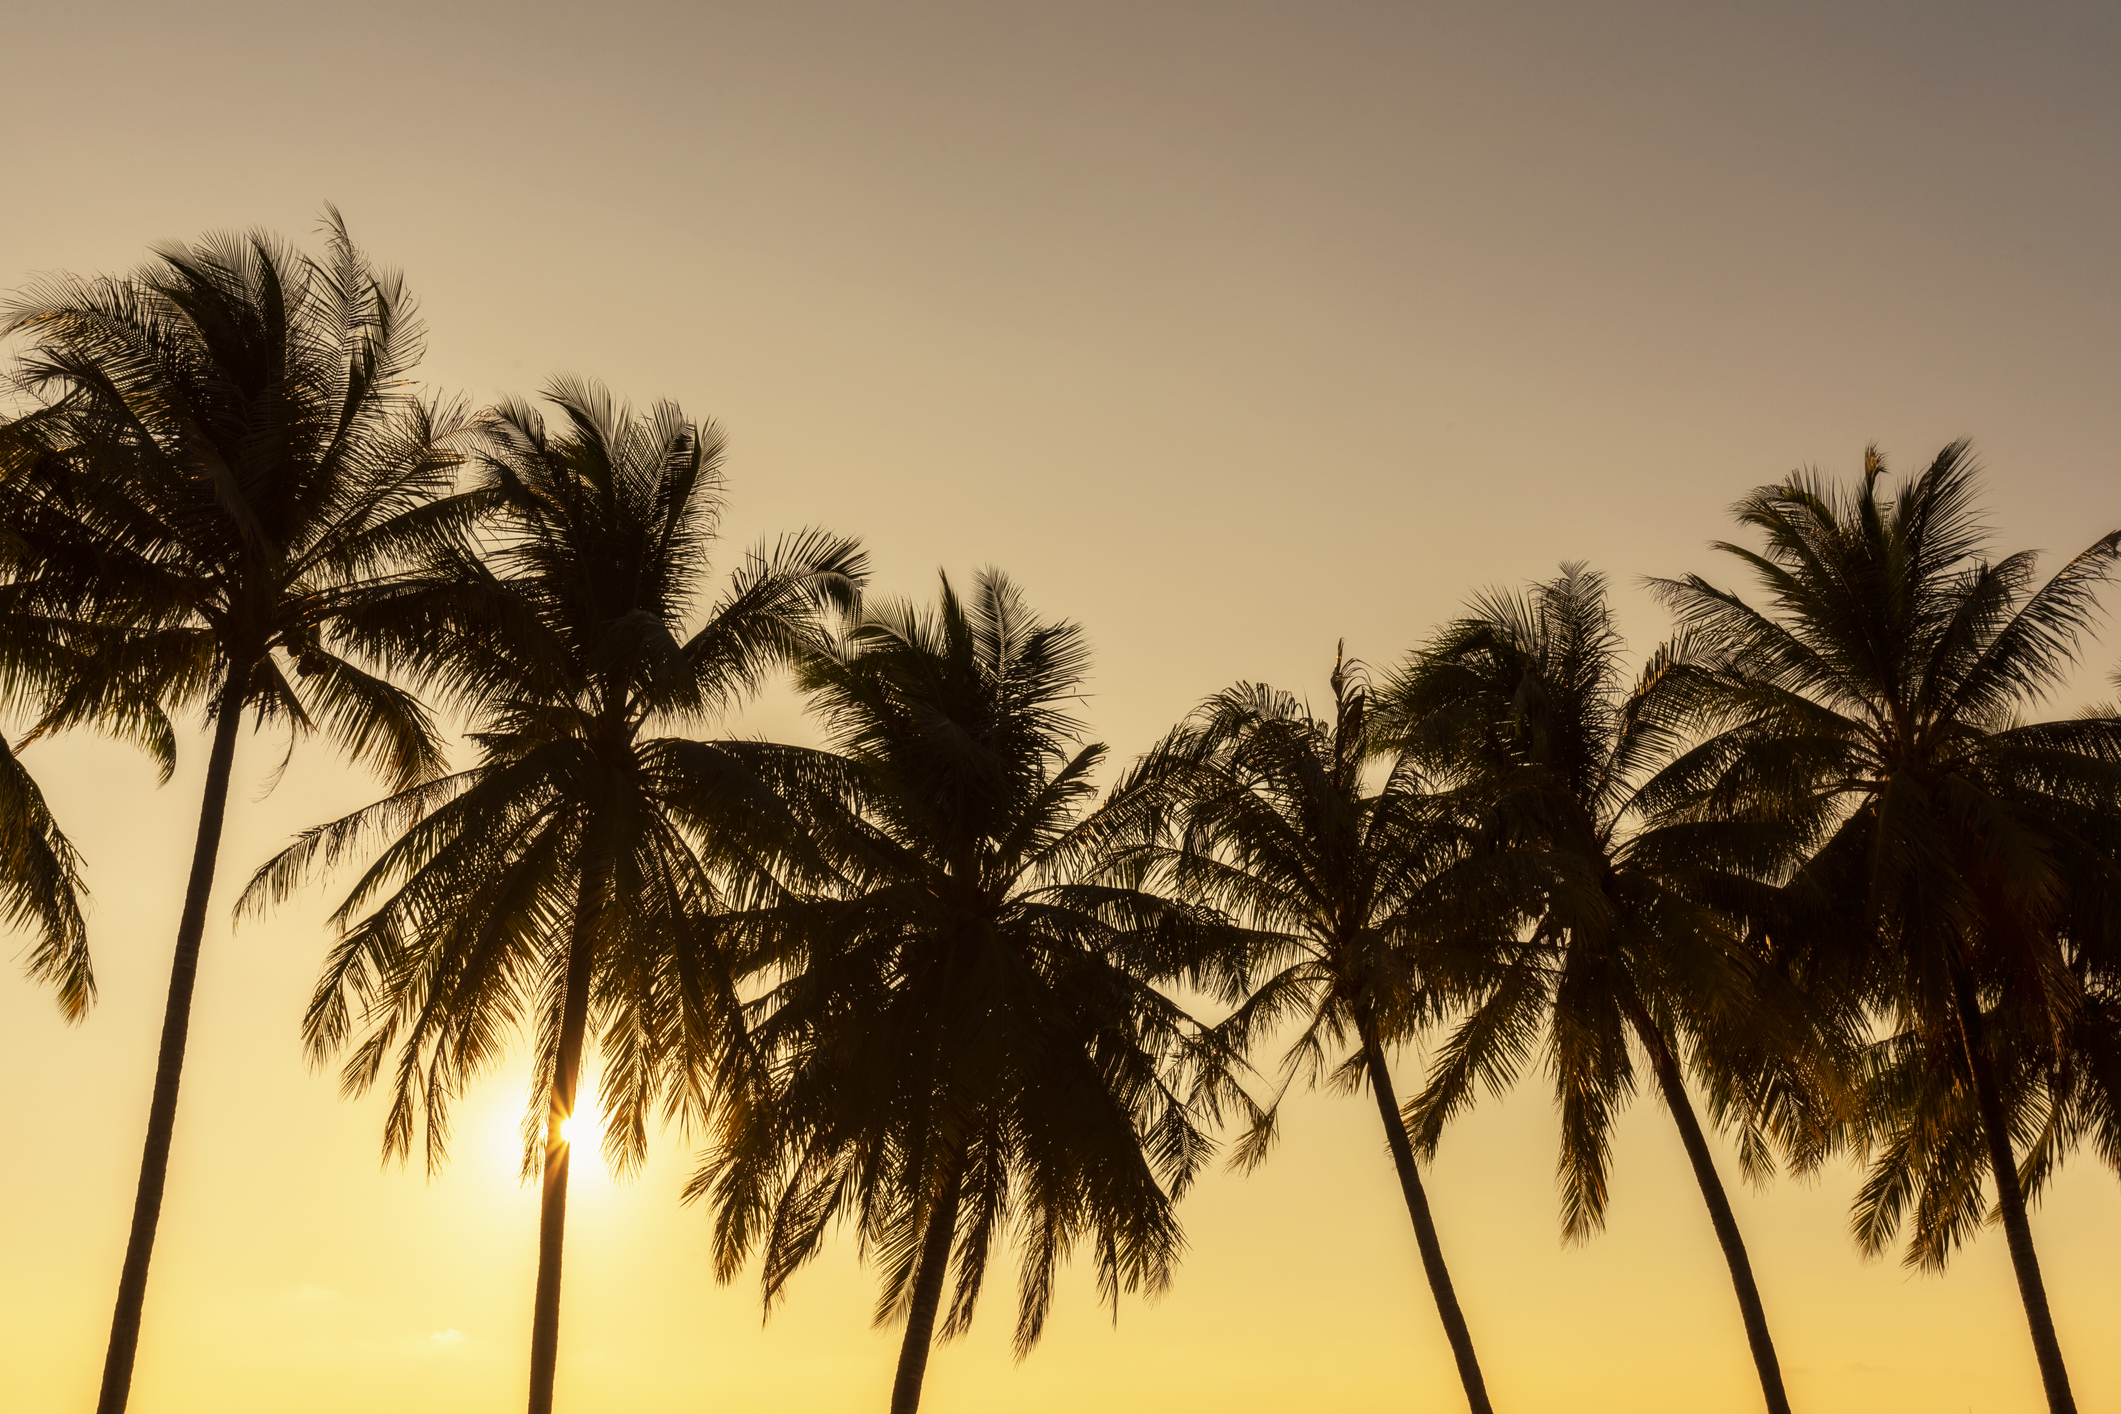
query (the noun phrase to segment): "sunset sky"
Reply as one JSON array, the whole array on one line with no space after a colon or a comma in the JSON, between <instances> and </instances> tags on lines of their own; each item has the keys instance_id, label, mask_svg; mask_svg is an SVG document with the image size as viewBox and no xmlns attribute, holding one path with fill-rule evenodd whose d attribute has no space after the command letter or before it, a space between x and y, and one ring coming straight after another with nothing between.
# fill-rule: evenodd
<instances>
[{"instance_id":1,"label":"sunset sky","mask_svg":"<svg viewBox=\"0 0 2121 1414\"><path fill-rule=\"evenodd\" d=\"M0 289L47 271L123 271L160 240L259 224L309 243L328 200L377 259L405 269L431 328L424 378L482 401L571 369L721 421L731 442L724 565L756 538L811 523L863 536L882 591L928 595L938 568L1005 567L1044 612L1081 621L1098 653L1085 715L1124 762L1217 687L1252 678L1324 698L1335 645L1387 668L1473 592L1584 559L1613 576L1630 639L1646 649L1667 627L1638 577L1710 569L1740 493L1803 464L1853 476L1870 441L1900 470L1973 436L2003 545L2072 552L2121 522L2121 15L2114 4L1432 5L1377 0L1260 4L77 4L8 5ZM295 831L374 798L380 783L307 747L266 797L285 739L263 736L240 752L132 1404L138 1414L485 1414L522 1405L537 1197L515 1178L528 1060L521 1052L465 1102L453 1162L436 1178L378 1166L382 1107L305 1068L297 1027L326 945L324 889L232 930L240 882ZM970 1338L936 1350L924 1406L933 1413L1464 1408L1371 1105L1327 1094L1294 1105L1280 1151L1252 1178L1215 1173L1181 1207L1191 1248L1167 1297L1109 1314L1079 1264L1042 1346L1013 1363L1005 1268ZM73 1028L15 966L0 973L7 1158L0 1171L0 1408L25 1414L89 1408L105 1350L205 752L195 727L170 785L128 749L72 738L24 754L88 861L101 1003ZM1498 1409L1674 1414L1759 1408L1760 1394L1721 1257L1670 1120L1645 1096L1620 1126L1609 1230L1581 1248L1559 1243L1551 1095L1539 1075L1447 1133L1429 1195ZM576 1166L558 1396L567 1411L822 1413L883 1405L899 1336L868 1326L875 1285L848 1242L826 1252L763 1325L755 1276L715 1285L706 1214L678 1205L694 1154L673 1132L634 1182ZM1846 1229L1853 1168L1752 1192L1719 1149L1799 1411L2035 1411L2041 1389L2001 1234L1989 1231L1939 1279L1860 1259ZM2034 1230L2081 1408L2121 1408L2121 1185L2084 1152L2034 1211ZM728 728L809 738L784 691ZM2114 631L2058 714L2110 691Z\"/></svg>"}]
</instances>

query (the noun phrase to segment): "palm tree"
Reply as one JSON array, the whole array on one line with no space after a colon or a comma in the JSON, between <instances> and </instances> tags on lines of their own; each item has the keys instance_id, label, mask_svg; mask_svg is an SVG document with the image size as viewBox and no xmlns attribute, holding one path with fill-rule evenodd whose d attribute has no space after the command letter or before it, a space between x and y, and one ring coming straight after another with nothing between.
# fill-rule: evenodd
<instances>
[{"instance_id":1,"label":"palm tree","mask_svg":"<svg viewBox=\"0 0 2121 1414\"><path fill-rule=\"evenodd\" d=\"M696 1114L702 1077L730 1045L737 1016L734 983L703 919L725 905L715 875L771 843L778 810L765 781L802 770L808 757L753 742L700 743L673 734L738 705L771 669L815 637L821 608L852 602L865 570L854 542L808 531L751 555L697 627L689 629L721 507L721 434L666 401L637 416L594 383L559 378L545 392L566 420L557 434L530 405L506 401L487 420L474 459L477 487L495 516L484 556L444 546L422 570L425 614L378 627L378 640L470 713L479 755L471 769L417 786L306 834L254 878L250 901L285 896L314 864L328 865L396 830L333 917L341 930L304 1023L313 1059L352 1046L343 1081L350 1094L370 1087L395 1049L384 1157L404 1157L423 1125L430 1171L446 1154L449 1105L469 1079L500 1058L508 1031L527 1011L537 1026L532 1101L525 1123L525 1178L541 1173L541 1220L529 1387L532 1414L553 1408L570 1151L567 1130L592 1029L603 1059L606 1156L623 1171L640 1164L654 1113Z\"/></svg>"},{"instance_id":2,"label":"palm tree","mask_svg":"<svg viewBox=\"0 0 2121 1414\"><path fill-rule=\"evenodd\" d=\"M2028 720L2031 710L2064 683L2121 547L2121 532L2104 535L2042 584L2030 552L1991 559L1968 446L1948 445L1922 473L1889 490L1875 448L1853 490L1806 472L1758 489L1738 504L1736 517L1765 541L1761 550L1719 544L1752 572L1768 599L1763 609L1697 575L1658 584L1667 601L1714 655L1722 733L1700 763L1696 793L1705 810L1775 812L1808 834L1811 850L1791 880L1791 893L1811 902L1808 923L1777 940L1790 968L1835 979L1882 1021L1924 1078L1913 1093L1968 1096L2017 1279L2051 1410L2075 1408L2033 1244L2010 1118L2011 1086L1999 1069L2027 1063L2058 1071L2087 1015L2087 981L2113 985L2114 812L2121 807L2121 718L2102 713L2055 721ZM1890 1238L1873 1192L1857 1213L1866 1243Z\"/></svg>"},{"instance_id":3,"label":"palm tree","mask_svg":"<svg viewBox=\"0 0 2121 1414\"><path fill-rule=\"evenodd\" d=\"M988 571L962 599L945 578L937 611L872 605L831 648L808 657L799 676L839 758L837 789L808 792L799 805L827 876L737 922L766 987L749 1032L771 1085L726 1089L714 1147L686 1195L713 1201L719 1276L729 1281L760 1247L768 1308L838 1219L849 1215L885 1272L876 1321L906 1321L890 1406L894 1414L916 1410L950 1268L957 1274L942 1336L968 1329L992 1249L1013 1221L1023 1251L1015 1343L1020 1358L1040 1337L1058 1265L1080 1239L1091 1243L1103 1296L1163 1289L1182 1241L1171 1206L1205 1157L1199 1096L1173 1086L1171 1063L1190 1047L1186 1015L1152 986L1214 923L1093 873L1101 818L1084 814L1104 747L1083 744L1068 711L1088 659L1079 628L1037 619L1005 577Z\"/></svg>"},{"instance_id":4,"label":"palm tree","mask_svg":"<svg viewBox=\"0 0 2121 1414\"><path fill-rule=\"evenodd\" d=\"M1715 894L1742 888L1742 881L1714 878L1719 844L1693 824L1656 829L1657 771L1681 744L1685 717L1672 686L1685 670L1686 645L1667 645L1630 684L1600 575L1570 566L1527 596L1489 593L1418 652L1392 685L1387 709L1394 733L1445 782L1482 801L1484 849L1468 869L1508 870L1530 928L1495 935L1495 947L1472 968L1478 999L1439 1052L1428 1088L1407 1107L1423 1148L1433 1150L1448 1119L1472 1103L1479 1086L1507 1087L1544 1036L1562 1118L1560 1170L1565 1237L1579 1241L1602 1227L1607 1198L1611 1122L1636 1085L1629 1036L1640 1046L1686 1150L1729 1268L1767 1406L1778 1414L1790 1408L1749 1258L1685 1082L1688 1055L1715 1097L1732 1093L1731 1080L1715 1073L1716 1042L1751 1032L1758 1053L1757 969L1748 966L1744 922L1715 906Z\"/></svg>"},{"instance_id":5,"label":"palm tree","mask_svg":"<svg viewBox=\"0 0 2121 1414\"><path fill-rule=\"evenodd\" d=\"M408 550L448 535L465 509L440 497L451 485L450 414L419 402L404 379L419 351L419 331L400 279L370 266L333 212L324 256L307 258L263 233L159 248L155 263L123 278L45 280L16 298L0 317L0 332L27 340L17 382L44 402L32 413L45 451L7 481L15 609L101 625L136 645L142 674L177 706L204 704L213 729L200 820L177 938L142 1167L98 1407L117 1414L128 1397L155 1232L162 1201L199 953L242 715L324 735L400 784L430 775L441 758L418 701L343 655L354 619L389 614L399 593L390 574Z\"/></svg>"},{"instance_id":6,"label":"palm tree","mask_svg":"<svg viewBox=\"0 0 2121 1414\"><path fill-rule=\"evenodd\" d=\"M1261 685L1239 684L1210 698L1141 760L1122 788L1160 801L1161 809L1143 813L1134 849L1142 864L1166 876L1178 896L1245 918L1257 931L1238 970L1247 978L1265 971L1217 1030L1240 1053L1288 1022L1301 1024L1282 1061L1282 1093L1301 1072L1314 1086L1329 1070L1340 1087L1368 1087L1375 1099L1425 1269L1471 1409L1483 1414L1491 1407L1466 1320L1455 1293L1391 1079L1387 1052L1433 1018L1440 1003L1419 960L1442 903L1432 887L1462 843L1407 753L1386 754L1385 772L1373 788L1365 773L1380 747L1359 666L1338 660L1332 678L1333 716L1320 721L1292 696ZM1257 1110L1233 1157L1244 1168L1260 1163L1275 1137L1279 1097Z\"/></svg>"}]
</instances>

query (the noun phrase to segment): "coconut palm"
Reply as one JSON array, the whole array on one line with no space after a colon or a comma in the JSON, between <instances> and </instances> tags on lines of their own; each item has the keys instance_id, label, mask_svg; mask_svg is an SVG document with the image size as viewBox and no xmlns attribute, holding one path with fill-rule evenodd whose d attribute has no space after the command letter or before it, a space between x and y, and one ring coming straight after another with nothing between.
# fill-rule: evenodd
<instances>
[{"instance_id":1,"label":"coconut palm","mask_svg":"<svg viewBox=\"0 0 2121 1414\"><path fill-rule=\"evenodd\" d=\"M1084 815L1104 747L1082 744L1069 711L1088 657L1078 628L1037 619L1005 577L985 571L964 598L945 579L937 611L872 605L830 649L808 657L799 676L841 766L837 790L810 793L800 806L828 877L739 923L765 985L749 1036L772 1081L766 1088L734 1088L688 1198L712 1201L719 1274L728 1281L761 1248L768 1308L838 1219L848 1216L885 1276L875 1319L906 1322L890 1405L894 1414L916 1410L950 1270L956 1276L942 1337L968 1329L991 1253L1013 1224L1021 1249L1016 1351L1027 1354L1045 1324L1057 1267L1079 1240L1091 1244L1104 1297L1164 1288L1182 1240L1171 1206L1208 1152L1199 1095L1173 1084L1174 1064L1191 1046L1186 1015L1152 987L1215 923L1093 873L1101 817Z\"/></svg>"},{"instance_id":2,"label":"coconut palm","mask_svg":"<svg viewBox=\"0 0 2121 1414\"><path fill-rule=\"evenodd\" d=\"M1636 1087L1632 1037L1681 1136L1729 1269L1767 1406L1778 1414L1790 1408L1749 1258L1686 1082L1690 1060L1711 1096L1713 1110L1766 1089L1717 1066L1719 1051L1758 1066L1791 1031L1763 1023L1759 970L1750 964L1744 920L1716 905L1745 890L1745 878L1716 868L1730 850L1694 823L1657 828L1658 771L1684 743L1685 701L1671 690L1686 674L1685 645L1667 645L1631 683L1600 575L1572 565L1527 595L1488 593L1416 654L1389 689L1392 732L1445 782L1481 801L1483 850L1467 869L1510 870L1531 927L1494 936L1494 949L1473 968L1477 1000L1439 1051L1428 1087L1407 1108L1422 1147L1434 1150L1446 1121L1472 1103L1480 1087L1505 1088L1543 1043L1562 1118L1559 1168L1565 1237L1579 1241L1602 1227L1607 1200L1611 1123Z\"/></svg>"},{"instance_id":3,"label":"coconut palm","mask_svg":"<svg viewBox=\"0 0 2121 1414\"><path fill-rule=\"evenodd\" d=\"M1390 1073L1389 1051L1434 1018L1442 1002L1418 960L1443 910L1433 886L1463 843L1407 753L1386 754L1380 778L1370 782L1364 770L1379 754L1360 666L1339 660L1332 675L1333 715L1321 721L1293 696L1261 685L1240 684L1211 697L1145 757L1121 789L1159 801L1160 809L1144 814L1134 851L1183 898L1226 911L1254 926L1239 970L1250 984L1218 1031L1232 1049L1244 1052L1288 1023L1299 1027L1282 1060L1281 1092L1300 1076L1370 1091L1376 1101L1424 1267L1471 1408L1484 1414L1491 1408L1469 1329L1453 1286ZM1260 1163L1275 1138L1279 1094L1256 1112L1233 1157L1241 1167Z\"/></svg>"},{"instance_id":4,"label":"coconut palm","mask_svg":"<svg viewBox=\"0 0 2121 1414\"><path fill-rule=\"evenodd\" d=\"M26 342L15 377L41 404L27 415L42 451L7 479L12 611L91 624L131 646L138 674L171 708L204 705L212 730L201 813L178 932L139 1185L99 1400L101 1414L116 1414L127 1401L168 1161L199 952L242 716L322 735L401 785L433 773L441 759L427 718L416 699L347 656L355 620L393 613L393 570L408 552L450 535L467 508L441 497L451 484L450 413L419 402L404 377L419 353L419 329L399 277L370 266L332 212L325 254L311 258L262 233L159 248L154 263L124 278L50 278L8 304L0 328Z\"/></svg>"},{"instance_id":5,"label":"coconut palm","mask_svg":"<svg viewBox=\"0 0 2121 1414\"><path fill-rule=\"evenodd\" d=\"M1715 657L1722 732L1696 763L1696 794L1704 810L1778 813L1809 834L1808 858L1791 878L1792 894L1811 902L1808 924L1777 939L1792 968L1836 979L1897 1037L1902 1096L1961 1097L1985 1157L2051 1410L2075 1408L2030 1229L2011 1120L2014 1067L2061 1073L2097 988L2110 998L2115 975L2110 891L2116 865L2114 814L2121 805L2121 718L2102 712L2064 720L2032 720L2032 709L2064 684L2121 546L2121 533L2107 533L2041 583L2030 552L1991 559L1969 448L1948 445L1921 474L1890 487L1875 448L1853 489L1806 472L1754 491L1735 510L1762 548L1720 545L1757 579L1763 606L1697 575L1659 583L1665 598ZM1858 1206L1859 1236L1870 1246L1889 1240L1892 1205L1874 1190ZM1917 1259L1937 1261L1970 1222L1925 1222Z\"/></svg>"},{"instance_id":6,"label":"coconut palm","mask_svg":"<svg viewBox=\"0 0 2121 1414\"><path fill-rule=\"evenodd\" d=\"M430 1170L445 1158L450 1104L470 1078L498 1061L515 1022L534 1020L536 1041L524 1164L542 1183L529 1390L533 1414L553 1407L570 1148L568 1127L591 1039L601 1054L606 1156L623 1172L640 1164L656 1111L691 1117L737 1019L732 980L703 920L725 905L716 871L754 874L780 816L767 782L809 760L758 742L696 742L676 734L739 705L775 666L816 636L821 609L851 603L865 569L853 542L809 531L752 554L695 624L722 499L720 432L665 401L638 416L594 383L559 378L545 391L565 420L555 433L531 405L506 401L487 418L472 458L475 486L493 516L482 554L445 546L422 569L423 613L377 627L379 639L470 716L477 763L310 831L254 878L252 900L283 897L306 875L393 833L332 918L341 930L304 1023L315 1060L352 1047L342 1076L351 1094L370 1087L393 1056L384 1157L404 1157L422 1130Z\"/></svg>"}]
</instances>

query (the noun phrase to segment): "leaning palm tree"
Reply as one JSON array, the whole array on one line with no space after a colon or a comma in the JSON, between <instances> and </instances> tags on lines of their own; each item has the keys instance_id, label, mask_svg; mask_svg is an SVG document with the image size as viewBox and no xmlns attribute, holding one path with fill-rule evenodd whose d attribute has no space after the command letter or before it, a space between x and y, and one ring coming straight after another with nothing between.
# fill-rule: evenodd
<instances>
[{"instance_id":1,"label":"leaning palm tree","mask_svg":"<svg viewBox=\"0 0 2121 1414\"><path fill-rule=\"evenodd\" d=\"M1491 1408L1469 1329L1453 1286L1390 1075L1389 1051L1435 1018L1442 1003L1420 959L1447 909L1434 886L1462 848L1462 837L1407 753L1388 754L1377 781L1365 773L1380 754L1359 666L1341 661L1332 673L1333 715L1321 721L1293 696L1247 683L1214 695L1140 761L1121 789L1157 802L1141 813L1132 852L1138 866L1165 876L1176 895L1244 918L1257 932L1243 944L1245 985L1234 1009L1217 1029L1230 1049L1243 1052L1288 1022L1299 1026L1282 1062L1282 1092L1299 1075L1373 1093L1425 1270L1471 1409L1484 1414ZM1275 1135L1279 1096L1256 1112L1233 1157L1245 1168L1262 1161Z\"/></svg>"},{"instance_id":2,"label":"leaning palm tree","mask_svg":"<svg viewBox=\"0 0 2121 1414\"><path fill-rule=\"evenodd\" d=\"M1466 871L1508 871L1498 892L1520 889L1527 930L1494 935L1492 950L1471 969L1477 1000L1438 1053L1430 1084L1407 1108L1424 1148L1433 1150L1448 1119L1472 1103L1479 1088L1507 1087L1543 1037L1562 1119L1560 1169L1565 1237L1580 1241L1601 1227L1607 1202L1611 1123L1636 1086L1630 1039L1639 1046L1687 1153L1729 1269L1766 1402L1773 1414L1787 1414L1788 1400L1748 1255L1686 1082L1690 1059L1720 1112L1727 1097L1760 1090L1717 1070L1718 1047L1760 1060L1788 1030L1761 1013L1759 969L1750 964L1744 918L1716 906L1745 891L1745 875L1717 868L1728 849L1695 823L1656 828L1660 768L1685 741L1686 698L1671 689L1686 677L1685 646L1668 646L1630 683L1600 576L1573 565L1526 596L1489 593L1418 652L1391 686L1387 708L1394 735L1450 785L1480 801L1483 847Z\"/></svg>"},{"instance_id":3,"label":"leaning palm tree","mask_svg":"<svg viewBox=\"0 0 2121 1414\"><path fill-rule=\"evenodd\" d=\"M2121 547L2121 533L2107 533L2041 583L2030 552L1990 559L1972 459L1964 442L1948 445L1922 473L1889 489L1875 449L1853 489L1804 473L1754 491L1735 510L1763 548L1721 545L1758 579L1764 607L1696 575L1658 583L1667 601L1714 656L1720 735L1696 760L1695 798L1703 812L1777 814L1808 834L1811 849L1789 884L1809 920L1778 940L1790 969L1837 980L1898 1038L1902 1096L1966 1097L1985 1158L2051 1410L2075 1409L2031 1234L2011 1119L2010 1067L2029 1064L2059 1073L2095 990L2114 986L2115 811L2121 810L2121 718L2102 712L2064 720L2031 720L2032 709L2065 683ZM1866 1242L1890 1237L1875 1191L1858 1210ZM1971 1225L1944 1223L1937 1257Z\"/></svg>"},{"instance_id":4,"label":"leaning palm tree","mask_svg":"<svg viewBox=\"0 0 2121 1414\"><path fill-rule=\"evenodd\" d=\"M171 1141L199 954L242 716L325 735L399 784L429 776L441 763L436 741L419 702L342 652L353 619L389 614L400 593L391 574L407 553L449 535L466 509L441 496L451 485L450 414L418 401L404 378L419 352L419 329L399 277L371 267L332 212L325 254L310 258L261 233L160 248L155 263L123 278L45 280L13 299L0 317L0 331L26 341L15 378L41 405L28 414L43 451L6 480L14 611L95 624L135 645L141 680L161 685L169 707L204 705L213 728L199 825L178 932L143 1161L98 1405L113 1414L127 1403Z\"/></svg>"},{"instance_id":5,"label":"leaning palm tree","mask_svg":"<svg viewBox=\"0 0 2121 1414\"><path fill-rule=\"evenodd\" d=\"M468 1080L500 1059L511 1024L531 1018L536 1038L531 1105L525 1121L525 1177L541 1177L541 1213L528 1409L543 1414L553 1407L571 1144L567 1130L591 1039L602 1053L606 1156L623 1171L640 1164L658 1107L685 1118L736 1032L736 992L707 920L726 904L717 877L748 878L788 843L768 780L802 770L810 757L755 742L697 742L674 734L735 708L773 668L815 638L821 609L851 603L865 570L854 542L810 531L753 554L695 624L722 499L720 432L665 402L637 416L596 384L559 378L545 390L566 421L556 434L532 406L507 401L488 417L473 456L476 488L493 516L481 554L444 546L421 571L424 612L377 625L375 638L470 716L479 759L470 769L422 784L306 834L253 879L251 902L284 896L303 878L394 832L333 917L341 930L307 1014L304 1036L315 1060L351 1046L343 1077L350 1094L370 1087L394 1053L384 1157L404 1157L422 1129L430 1171L445 1158L450 1104Z\"/></svg>"},{"instance_id":6,"label":"leaning palm tree","mask_svg":"<svg viewBox=\"0 0 2121 1414\"><path fill-rule=\"evenodd\" d=\"M943 1338L968 1329L992 1250L1014 1229L1022 1248L1015 1348L1025 1355L1043 1330L1058 1265L1079 1240L1091 1244L1104 1297L1164 1288L1182 1240L1171 1206L1208 1151L1197 1093L1172 1081L1192 1042L1185 1013L1151 986L1215 924L1125 885L1094 878L1101 817L1085 814L1103 747L1083 744L1068 711L1087 661L1079 629L1036 619L1007 579L988 571L962 599L946 580L934 614L900 604L871 607L830 649L809 656L799 677L829 736L839 775L798 800L820 873L786 898L732 921L763 984L748 1038L769 1083L726 1087L712 1147L687 1196L713 1202L719 1275L731 1280L761 1247L768 1308L838 1219L849 1217L885 1272L876 1320L906 1323L890 1405L893 1414L916 1410L950 1272L956 1269Z\"/></svg>"}]
</instances>

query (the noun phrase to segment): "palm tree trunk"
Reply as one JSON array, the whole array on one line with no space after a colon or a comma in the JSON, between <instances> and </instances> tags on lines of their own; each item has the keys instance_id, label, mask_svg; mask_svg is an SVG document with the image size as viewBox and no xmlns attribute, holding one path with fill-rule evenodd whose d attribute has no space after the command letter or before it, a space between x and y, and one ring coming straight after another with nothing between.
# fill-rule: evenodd
<instances>
[{"instance_id":1,"label":"palm tree trunk","mask_svg":"<svg viewBox=\"0 0 2121 1414\"><path fill-rule=\"evenodd\" d=\"M549 1414L553 1406L559 1326L562 1262L571 1148L562 1127L573 1114L585 1037L596 923L605 872L585 862L582 871L569 948L558 1055L549 1101L541 1195L539 1262L534 1301L529 1404L530 1414Z\"/></svg>"},{"instance_id":2,"label":"palm tree trunk","mask_svg":"<svg viewBox=\"0 0 2121 1414\"><path fill-rule=\"evenodd\" d=\"M1982 1039L1983 1022L1973 978L1963 966L1953 966L1953 984L1961 1039L1976 1095L1997 1192L1997 1199L2051 1414L2075 1414L2076 1408L2054 1326L2033 1241L2000 1091Z\"/></svg>"},{"instance_id":3,"label":"palm tree trunk","mask_svg":"<svg viewBox=\"0 0 2121 1414\"><path fill-rule=\"evenodd\" d=\"M1468 1328L1454 1291L1383 1054L1373 1024L1364 1017L1358 1021L1365 1063L1414 1229L1423 1264L1473 1414L1493 1414Z\"/></svg>"},{"instance_id":4,"label":"palm tree trunk","mask_svg":"<svg viewBox=\"0 0 2121 1414\"><path fill-rule=\"evenodd\" d=\"M1639 999L1629 994L1621 1000L1649 1056L1668 1109L1678 1129L1726 1259L1766 1403L1772 1414L1790 1414L1790 1407L1764 1311L1747 1252L1708 1145L1686 1091L1683 1073L1657 1025Z\"/></svg>"},{"instance_id":5,"label":"palm tree trunk","mask_svg":"<svg viewBox=\"0 0 2121 1414\"><path fill-rule=\"evenodd\" d=\"M951 1253L961 1195L962 1167L954 1166L929 1217L915 1282L915 1289L893 1387L889 1414L913 1414L917 1411Z\"/></svg>"},{"instance_id":6,"label":"palm tree trunk","mask_svg":"<svg viewBox=\"0 0 2121 1414\"><path fill-rule=\"evenodd\" d=\"M247 680L243 665L232 665L218 705L192 864L178 930L143 1158L97 1407L98 1414L121 1414L126 1409L139 1339L150 1264L165 1187L204 922L214 876Z\"/></svg>"}]
</instances>

